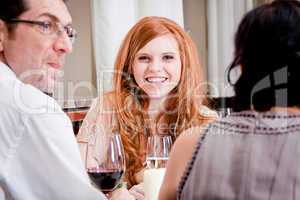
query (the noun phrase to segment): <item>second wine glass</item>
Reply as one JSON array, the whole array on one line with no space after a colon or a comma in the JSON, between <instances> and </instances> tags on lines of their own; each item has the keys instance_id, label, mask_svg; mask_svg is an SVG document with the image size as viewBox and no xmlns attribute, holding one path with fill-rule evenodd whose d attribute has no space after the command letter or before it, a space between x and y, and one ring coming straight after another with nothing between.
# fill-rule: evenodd
<instances>
[{"instance_id":1,"label":"second wine glass","mask_svg":"<svg viewBox=\"0 0 300 200\"><path fill-rule=\"evenodd\" d=\"M165 172L165 170L172 144L172 140L171 136L163 136L155 135L150 137L149 136L147 143L147 153L146 157L147 167L145 171L144 172L144 184L145 200L157 200L159 191L162 183Z\"/></svg>"},{"instance_id":2,"label":"second wine glass","mask_svg":"<svg viewBox=\"0 0 300 200\"><path fill-rule=\"evenodd\" d=\"M172 144L172 140L171 136L166 135L160 136L162 135L153 135L148 138L147 145L147 151L146 156L147 168L165 168L168 159Z\"/></svg>"},{"instance_id":3,"label":"second wine glass","mask_svg":"<svg viewBox=\"0 0 300 200\"><path fill-rule=\"evenodd\" d=\"M92 161L87 164L87 171L92 182L104 193L108 193L113 191L117 186L122 178L125 171L125 162L124 151L120 135L117 133L112 133L107 135L100 135L96 140L91 152L92 154Z\"/></svg>"}]
</instances>

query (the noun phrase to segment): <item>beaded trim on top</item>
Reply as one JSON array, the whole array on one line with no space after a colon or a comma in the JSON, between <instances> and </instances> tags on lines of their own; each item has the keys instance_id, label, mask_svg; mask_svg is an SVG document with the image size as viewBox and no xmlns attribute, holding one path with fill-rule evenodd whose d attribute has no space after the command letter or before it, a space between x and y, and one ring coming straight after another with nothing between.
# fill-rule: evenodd
<instances>
[{"instance_id":1,"label":"beaded trim on top","mask_svg":"<svg viewBox=\"0 0 300 200\"><path fill-rule=\"evenodd\" d=\"M257 126L255 122L257 120L263 119L267 120L286 119L294 120L295 119L300 119L300 114L280 113L274 113L270 112L262 113L258 113L250 111L244 111L237 113L232 113L229 117L223 118L209 125L204 128L205 130L196 147L191 160L189 162L179 183L177 190L177 199L180 199L182 192L190 174L194 164L197 156L204 141L206 137L210 132L213 128L214 132L219 130L219 131L226 130L226 134L231 135L247 134L266 135L279 135L291 133L300 133L300 124L284 124L283 126L275 127L265 127ZM233 118L246 118L254 121L247 124L241 124ZM251 128L254 132L249 131ZM253 127L250 125L253 124ZM234 121L230 121L230 119Z\"/></svg>"}]
</instances>

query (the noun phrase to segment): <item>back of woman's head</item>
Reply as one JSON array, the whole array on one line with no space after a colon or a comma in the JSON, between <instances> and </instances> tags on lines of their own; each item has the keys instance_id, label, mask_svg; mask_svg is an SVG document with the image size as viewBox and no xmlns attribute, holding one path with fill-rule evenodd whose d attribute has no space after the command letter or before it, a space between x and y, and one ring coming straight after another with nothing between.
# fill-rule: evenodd
<instances>
[{"instance_id":1,"label":"back of woman's head","mask_svg":"<svg viewBox=\"0 0 300 200\"><path fill-rule=\"evenodd\" d=\"M233 109L237 111L245 110L253 108L259 111L266 111L275 106L284 107L296 106L300 105L300 95L297 95L297 79L300 75L300 3L296 0L278 0L268 4L263 5L254 9L245 15L238 28L235 38L235 57L230 67L229 74L232 69L238 66L241 66L241 75L238 80L234 85L236 96Z\"/></svg>"}]
</instances>

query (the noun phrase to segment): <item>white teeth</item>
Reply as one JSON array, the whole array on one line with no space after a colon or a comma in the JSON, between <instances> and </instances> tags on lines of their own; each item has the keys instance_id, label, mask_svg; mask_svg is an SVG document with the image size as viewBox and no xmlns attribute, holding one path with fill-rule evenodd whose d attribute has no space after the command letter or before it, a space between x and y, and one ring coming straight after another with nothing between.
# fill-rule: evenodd
<instances>
[{"instance_id":1,"label":"white teeth","mask_svg":"<svg viewBox=\"0 0 300 200\"><path fill-rule=\"evenodd\" d=\"M147 81L151 83L158 83L163 82L167 80L167 78L163 77L150 77L146 78L146 82Z\"/></svg>"}]
</instances>

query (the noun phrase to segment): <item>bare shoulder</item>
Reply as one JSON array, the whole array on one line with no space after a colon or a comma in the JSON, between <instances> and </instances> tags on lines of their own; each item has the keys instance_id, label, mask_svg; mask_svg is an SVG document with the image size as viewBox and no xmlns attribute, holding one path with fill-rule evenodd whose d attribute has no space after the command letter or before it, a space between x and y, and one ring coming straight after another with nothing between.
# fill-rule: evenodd
<instances>
[{"instance_id":1,"label":"bare shoulder","mask_svg":"<svg viewBox=\"0 0 300 200\"><path fill-rule=\"evenodd\" d=\"M91 134L96 132L96 125L98 129L99 128L103 129L104 128L108 128L112 126L112 122L114 122L113 117L114 119L114 101L113 92L109 92L99 96L93 100L92 104L90 108L85 117L77 136L77 139L79 142L83 142L87 143L89 138Z\"/></svg>"},{"instance_id":2,"label":"bare shoulder","mask_svg":"<svg viewBox=\"0 0 300 200\"><path fill-rule=\"evenodd\" d=\"M201 136L202 135L202 131L203 127L201 126L197 126L188 129L181 133L179 137L177 139L174 144L173 151L174 153L178 152L179 153L181 149L187 150L186 149L187 145L189 145L188 148L190 148L193 152L194 146L198 141L198 140Z\"/></svg>"},{"instance_id":3,"label":"bare shoulder","mask_svg":"<svg viewBox=\"0 0 300 200\"><path fill-rule=\"evenodd\" d=\"M111 92L107 92L100 96L101 97L102 97L105 103L110 103L112 106L114 104L115 98L115 92L113 91L109 91Z\"/></svg>"},{"instance_id":4,"label":"bare shoulder","mask_svg":"<svg viewBox=\"0 0 300 200\"><path fill-rule=\"evenodd\" d=\"M170 156L170 168L176 170L180 170L176 173L180 173L180 177L177 178L181 180L181 175L182 175L185 169L187 164L190 160L197 144L199 140L202 135L202 126L196 126L198 127L193 127L181 133L180 135L175 142ZM177 168L179 164L180 168ZM173 167L175 166L176 163L177 167Z\"/></svg>"},{"instance_id":5,"label":"bare shoulder","mask_svg":"<svg viewBox=\"0 0 300 200\"><path fill-rule=\"evenodd\" d=\"M159 199L163 200L176 199L176 192L182 177L186 169L187 165L191 159L196 146L202 134L202 128L201 126L195 127L185 130L187 131L182 132L174 144L172 148L171 154L168 163L166 172L160 193Z\"/></svg>"},{"instance_id":6,"label":"bare shoulder","mask_svg":"<svg viewBox=\"0 0 300 200\"><path fill-rule=\"evenodd\" d=\"M96 100L99 107L103 108L101 109L105 108L105 110L110 110L114 109L115 101L115 94L112 90L111 92L108 92L98 96Z\"/></svg>"},{"instance_id":7,"label":"bare shoulder","mask_svg":"<svg viewBox=\"0 0 300 200\"><path fill-rule=\"evenodd\" d=\"M213 119L217 119L218 117L218 115L216 111L211 109L208 107L204 105L200 105L202 106L199 106L199 111L203 116Z\"/></svg>"},{"instance_id":8,"label":"bare shoulder","mask_svg":"<svg viewBox=\"0 0 300 200\"><path fill-rule=\"evenodd\" d=\"M79 147L82 159L86 162L92 160L91 156L88 152L89 144L94 144L108 133L115 129L114 128L116 123L114 107L114 98L112 92L111 92L100 95L96 98L94 100L83 122L77 135L77 140Z\"/></svg>"}]
</instances>

